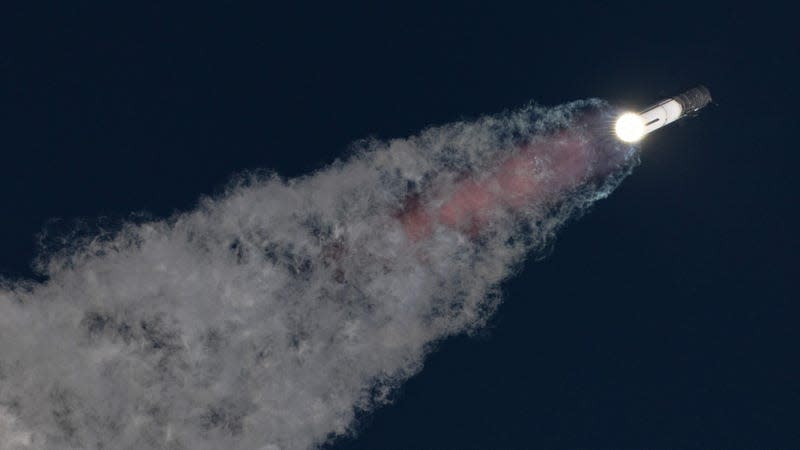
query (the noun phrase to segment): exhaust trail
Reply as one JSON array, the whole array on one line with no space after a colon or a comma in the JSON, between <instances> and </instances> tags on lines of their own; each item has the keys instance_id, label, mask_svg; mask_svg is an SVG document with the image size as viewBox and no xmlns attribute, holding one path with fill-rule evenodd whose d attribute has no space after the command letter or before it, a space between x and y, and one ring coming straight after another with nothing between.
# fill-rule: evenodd
<instances>
[{"instance_id":1,"label":"exhaust trail","mask_svg":"<svg viewBox=\"0 0 800 450\"><path fill-rule=\"evenodd\" d=\"M78 236L62 248L45 250L36 265L47 281L3 280L0 289L0 448L64 449L309 449L351 432L356 415L386 404L393 389L422 368L425 355L443 338L480 328L501 302L499 286L529 254L535 256L564 222L611 192L637 162L636 150L611 137L615 110L597 99L548 108L529 106L517 111L431 128L412 138L358 143L349 157L313 174L288 181L277 176L241 176L220 196L202 199L196 209L161 221L130 222L114 233Z\"/></svg>"}]
</instances>

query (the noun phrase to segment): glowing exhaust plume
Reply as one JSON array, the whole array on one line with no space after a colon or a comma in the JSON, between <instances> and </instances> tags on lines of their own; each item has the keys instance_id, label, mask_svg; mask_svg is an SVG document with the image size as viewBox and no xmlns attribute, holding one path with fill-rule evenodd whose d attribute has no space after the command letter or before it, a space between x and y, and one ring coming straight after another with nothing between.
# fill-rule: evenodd
<instances>
[{"instance_id":1,"label":"glowing exhaust plume","mask_svg":"<svg viewBox=\"0 0 800 450\"><path fill-rule=\"evenodd\" d=\"M588 100L550 109L529 107L517 112L434 128L410 139L362 143L351 158L300 179L244 177L220 197L203 199L195 210L161 221L129 224L111 234L77 237L64 248L45 251L38 265L47 282L4 281L0 292L0 438L5 448L168 449L302 449L316 446L349 431L355 414L383 404L393 387L421 369L425 355L439 339L479 328L500 302L498 286L527 254L545 244L564 221L609 193L635 163L635 153L611 136L612 111L601 102Z\"/></svg>"},{"instance_id":2,"label":"glowing exhaust plume","mask_svg":"<svg viewBox=\"0 0 800 450\"><path fill-rule=\"evenodd\" d=\"M639 114L629 112L621 115L617 120L615 127L615 131L617 135L622 141L631 143L641 140L645 134L645 123Z\"/></svg>"}]
</instances>

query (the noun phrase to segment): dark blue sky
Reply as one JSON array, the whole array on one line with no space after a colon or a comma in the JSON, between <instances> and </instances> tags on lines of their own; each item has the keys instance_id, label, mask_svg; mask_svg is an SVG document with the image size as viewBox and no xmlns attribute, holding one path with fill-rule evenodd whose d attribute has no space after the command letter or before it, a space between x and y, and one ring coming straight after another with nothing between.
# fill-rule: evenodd
<instances>
[{"instance_id":1,"label":"dark blue sky","mask_svg":"<svg viewBox=\"0 0 800 450\"><path fill-rule=\"evenodd\" d=\"M797 68L800 45L793 13L755 3L699 2L689 7L641 1L632 5L451 2L350 7L336 3L282 7L239 5L227 2L167 4L76 1L4 6L0 20L0 274L30 278L37 235L51 220L106 217L115 222L139 211L160 217L192 208L200 195L218 192L237 170L267 168L288 176L309 173L345 153L351 141L368 136L403 137L432 125L518 107L532 99L547 105L596 96L620 105L640 106L703 82L717 101L699 115L647 138L640 168L610 197L561 233L549 258L532 263L505 286L506 300L489 328L478 338L455 338L441 344L422 372L398 390L394 404L362 419L357 438L338 440L331 448L712 448L800 447L800 365L798 361L797 166Z\"/></svg>"}]
</instances>

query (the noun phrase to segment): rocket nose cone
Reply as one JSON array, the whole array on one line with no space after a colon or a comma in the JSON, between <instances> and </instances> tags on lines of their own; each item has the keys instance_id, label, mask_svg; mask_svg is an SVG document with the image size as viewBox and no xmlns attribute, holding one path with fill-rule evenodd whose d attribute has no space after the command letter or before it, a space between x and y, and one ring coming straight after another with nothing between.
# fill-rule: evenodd
<instances>
[{"instance_id":1,"label":"rocket nose cone","mask_svg":"<svg viewBox=\"0 0 800 450\"><path fill-rule=\"evenodd\" d=\"M708 105L713 100L707 87L700 85L679 95L674 98L677 102L681 104L684 114L690 114Z\"/></svg>"}]
</instances>

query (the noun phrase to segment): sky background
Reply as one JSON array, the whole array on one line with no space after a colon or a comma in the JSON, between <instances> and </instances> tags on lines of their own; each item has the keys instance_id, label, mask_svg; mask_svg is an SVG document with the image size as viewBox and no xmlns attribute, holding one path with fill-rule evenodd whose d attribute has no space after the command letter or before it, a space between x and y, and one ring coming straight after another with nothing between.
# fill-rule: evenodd
<instances>
[{"instance_id":1,"label":"sky background","mask_svg":"<svg viewBox=\"0 0 800 450\"><path fill-rule=\"evenodd\" d=\"M700 83L708 86L716 103L694 117L647 137L640 166L613 195L562 231L546 260L531 262L504 286L506 300L487 328L477 337L457 337L441 343L421 372L396 391L394 404L360 420L357 436L332 442L329 449L392 448L669 448L800 447L800 396L797 205L797 85L800 44L791 12L763 3L700 3L687 7L659 3L627 5L475 2L345 6L337 4L274 7L215 2L172 4L75 1L2 6L0 25L0 275L13 278L37 278L30 267L43 229L56 234L74 228L76 219L120 221L139 213L158 218L193 208L200 196L220 192L233 175L244 170L269 169L289 177L313 172L345 154L356 139L406 137L429 126L519 107L532 100L548 106L593 96L636 109Z\"/></svg>"}]
</instances>

